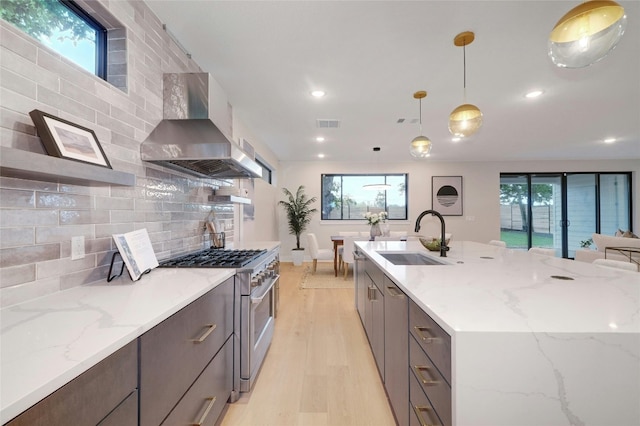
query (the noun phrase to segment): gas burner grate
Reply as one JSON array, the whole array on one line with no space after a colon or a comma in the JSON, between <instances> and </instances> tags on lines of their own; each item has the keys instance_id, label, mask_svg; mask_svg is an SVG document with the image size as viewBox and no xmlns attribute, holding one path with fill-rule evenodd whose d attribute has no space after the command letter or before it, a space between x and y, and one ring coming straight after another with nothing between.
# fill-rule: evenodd
<instances>
[{"instance_id":1,"label":"gas burner grate","mask_svg":"<svg viewBox=\"0 0 640 426\"><path fill-rule=\"evenodd\" d=\"M245 266L268 251L266 249L260 250L232 250L206 249L197 252L183 255L167 260L160 262L159 267L166 267L185 268L189 267L202 268L239 268Z\"/></svg>"}]
</instances>

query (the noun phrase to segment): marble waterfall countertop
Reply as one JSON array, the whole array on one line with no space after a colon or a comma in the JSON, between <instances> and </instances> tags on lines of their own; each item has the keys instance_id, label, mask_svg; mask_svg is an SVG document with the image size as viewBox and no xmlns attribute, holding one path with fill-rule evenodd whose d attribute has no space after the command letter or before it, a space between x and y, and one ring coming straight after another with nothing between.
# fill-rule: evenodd
<instances>
[{"instance_id":1,"label":"marble waterfall countertop","mask_svg":"<svg viewBox=\"0 0 640 426\"><path fill-rule=\"evenodd\" d=\"M609 269L582 262L544 256L472 242L453 242L446 258L439 257L439 252L428 252L417 242L380 241L376 242L355 242L370 258L452 337L452 382L454 423L458 425L559 425L563 424L640 425L640 273ZM449 264L445 266L397 266L386 260L377 251L407 251L427 253Z\"/></svg>"},{"instance_id":2,"label":"marble waterfall countertop","mask_svg":"<svg viewBox=\"0 0 640 426\"><path fill-rule=\"evenodd\" d=\"M133 283L126 272L117 280L73 288L0 310L0 425L5 423L164 320L235 274L234 269L156 268ZM270 250L279 246L279 242L244 243L240 248Z\"/></svg>"}]
</instances>

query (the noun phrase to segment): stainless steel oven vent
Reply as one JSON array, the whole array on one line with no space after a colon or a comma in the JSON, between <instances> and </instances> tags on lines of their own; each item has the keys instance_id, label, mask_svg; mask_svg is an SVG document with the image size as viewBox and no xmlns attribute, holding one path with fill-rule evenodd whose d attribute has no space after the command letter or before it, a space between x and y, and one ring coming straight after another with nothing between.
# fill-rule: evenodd
<instances>
[{"instance_id":1,"label":"stainless steel oven vent","mask_svg":"<svg viewBox=\"0 0 640 426\"><path fill-rule=\"evenodd\" d=\"M207 178L252 178L261 176L262 169L247 152L228 138L214 122L230 122L229 107L221 89L208 73L191 73L189 74L165 74L163 79L164 105L164 118L141 145L141 159L195 176Z\"/></svg>"}]
</instances>

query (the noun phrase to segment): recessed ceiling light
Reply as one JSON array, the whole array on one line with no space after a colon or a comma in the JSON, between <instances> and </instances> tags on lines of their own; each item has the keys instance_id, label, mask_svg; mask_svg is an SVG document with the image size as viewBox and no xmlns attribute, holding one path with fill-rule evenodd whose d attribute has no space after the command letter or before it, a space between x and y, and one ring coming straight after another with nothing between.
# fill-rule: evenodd
<instances>
[{"instance_id":1,"label":"recessed ceiling light","mask_svg":"<svg viewBox=\"0 0 640 426\"><path fill-rule=\"evenodd\" d=\"M326 93L324 91L320 90L315 90L311 92L311 95L315 97L320 98L324 96L325 96Z\"/></svg>"},{"instance_id":2,"label":"recessed ceiling light","mask_svg":"<svg viewBox=\"0 0 640 426\"><path fill-rule=\"evenodd\" d=\"M616 142L616 138L610 137L605 139L604 138L604 142L608 144L610 144Z\"/></svg>"},{"instance_id":3,"label":"recessed ceiling light","mask_svg":"<svg viewBox=\"0 0 640 426\"><path fill-rule=\"evenodd\" d=\"M316 141L319 142L323 142L325 139L326 138L319 136L321 137L316 137Z\"/></svg>"},{"instance_id":4,"label":"recessed ceiling light","mask_svg":"<svg viewBox=\"0 0 640 426\"><path fill-rule=\"evenodd\" d=\"M320 153L322 154L318 154L318 158L324 158L325 156L325 154Z\"/></svg>"},{"instance_id":5,"label":"recessed ceiling light","mask_svg":"<svg viewBox=\"0 0 640 426\"><path fill-rule=\"evenodd\" d=\"M454 137L453 139L452 137L452 142L458 142L462 139L459 137Z\"/></svg>"},{"instance_id":6,"label":"recessed ceiling light","mask_svg":"<svg viewBox=\"0 0 640 426\"><path fill-rule=\"evenodd\" d=\"M542 90L534 90L525 94L525 97L528 98L534 98L538 97L544 93Z\"/></svg>"}]
</instances>

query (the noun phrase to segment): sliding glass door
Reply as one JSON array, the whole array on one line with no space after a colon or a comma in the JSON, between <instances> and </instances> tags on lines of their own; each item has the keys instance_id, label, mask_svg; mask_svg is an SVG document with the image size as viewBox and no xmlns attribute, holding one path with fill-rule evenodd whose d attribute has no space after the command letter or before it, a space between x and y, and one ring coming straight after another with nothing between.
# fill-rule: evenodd
<instances>
[{"instance_id":1,"label":"sliding glass door","mask_svg":"<svg viewBox=\"0 0 640 426\"><path fill-rule=\"evenodd\" d=\"M598 220L597 215L598 210L597 195L597 176L594 174L569 174L567 178L567 242L568 248L567 257L571 258L575 257L575 250L580 249L580 242L590 239L592 234L596 232Z\"/></svg>"},{"instance_id":2,"label":"sliding glass door","mask_svg":"<svg viewBox=\"0 0 640 426\"><path fill-rule=\"evenodd\" d=\"M501 238L510 248L525 249L532 247L555 248L557 256L573 258L582 241L588 240L594 232L612 235L619 229L623 230L632 229L631 216L631 173L568 173L540 174L526 173L524 174L501 174L500 187L501 217Z\"/></svg>"}]
</instances>

